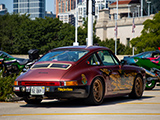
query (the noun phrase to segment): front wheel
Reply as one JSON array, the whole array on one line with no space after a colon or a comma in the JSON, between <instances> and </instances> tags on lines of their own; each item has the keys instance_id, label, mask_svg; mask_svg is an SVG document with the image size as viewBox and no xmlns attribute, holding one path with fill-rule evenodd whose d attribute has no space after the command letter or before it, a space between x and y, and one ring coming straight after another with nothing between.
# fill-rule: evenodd
<instances>
[{"instance_id":1,"label":"front wheel","mask_svg":"<svg viewBox=\"0 0 160 120\"><path fill-rule=\"evenodd\" d=\"M146 85L145 90L151 90L155 87L156 83L157 82L153 80L151 81L147 81Z\"/></svg>"},{"instance_id":2,"label":"front wheel","mask_svg":"<svg viewBox=\"0 0 160 120\"><path fill-rule=\"evenodd\" d=\"M28 104L39 104L42 100L42 98L30 98L29 96L25 96L27 97L24 97L24 101Z\"/></svg>"},{"instance_id":3,"label":"front wheel","mask_svg":"<svg viewBox=\"0 0 160 120\"><path fill-rule=\"evenodd\" d=\"M129 96L129 97L134 98L140 98L142 95L144 90L143 89L143 81L141 77L139 76L137 76L134 81L134 83L132 91Z\"/></svg>"},{"instance_id":4,"label":"front wheel","mask_svg":"<svg viewBox=\"0 0 160 120\"><path fill-rule=\"evenodd\" d=\"M85 101L87 104L98 105L102 103L104 98L104 86L102 80L99 78L95 78L97 79L94 79L91 85L90 94L88 97L88 98L85 99Z\"/></svg>"}]
</instances>

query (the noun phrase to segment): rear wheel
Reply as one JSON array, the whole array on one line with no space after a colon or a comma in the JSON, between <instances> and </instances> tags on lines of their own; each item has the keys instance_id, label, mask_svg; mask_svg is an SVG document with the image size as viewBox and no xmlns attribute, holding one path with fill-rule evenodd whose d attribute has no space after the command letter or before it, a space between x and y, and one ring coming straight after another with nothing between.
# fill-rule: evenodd
<instances>
[{"instance_id":1,"label":"rear wheel","mask_svg":"<svg viewBox=\"0 0 160 120\"><path fill-rule=\"evenodd\" d=\"M42 100L42 98L37 97L39 98L34 97L36 98L30 98L29 96L25 96L27 97L24 97L24 101L28 104L39 104Z\"/></svg>"},{"instance_id":2,"label":"rear wheel","mask_svg":"<svg viewBox=\"0 0 160 120\"><path fill-rule=\"evenodd\" d=\"M140 98L142 95L144 90L143 89L143 81L141 77L139 76L137 76L134 81L134 83L132 91L129 96L129 97L134 98Z\"/></svg>"},{"instance_id":3,"label":"rear wheel","mask_svg":"<svg viewBox=\"0 0 160 120\"><path fill-rule=\"evenodd\" d=\"M97 105L102 103L104 98L104 86L102 80L99 78L95 78L97 79L94 79L91 85L90 94L86 100L84 101L88 104Z\"/></svg>"},{"instance_id":4,"label":"rear wheel","mask_svg":"<svg viewBox=\"0 0 160 120\"><path fill-rule=\"evenodd\" d=\"M150 81L147 81L145 89L147 90L151 90L155 87L156 83L156 81L152 80L153 81L148 82Z\"/></svg>"}]
</instances>

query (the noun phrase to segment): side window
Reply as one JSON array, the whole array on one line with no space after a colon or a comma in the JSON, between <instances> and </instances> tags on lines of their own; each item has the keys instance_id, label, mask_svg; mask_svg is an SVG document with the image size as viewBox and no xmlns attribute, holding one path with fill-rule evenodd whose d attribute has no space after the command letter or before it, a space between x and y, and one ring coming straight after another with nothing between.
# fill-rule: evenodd
<instances>
[{"instance_id":1,"label":"side window","mask_svg":"<svg viewBox=\"0 0 160 120\"><path fill-rule=\"evenodd\" d=\"M87 64L92 65L100 65L100 62L99 62L97 57L96 54L94 54L90 57L89 58L87 61Z\"/></svg>"},{"instance_id":2,"label":"side window","mask_svg":"<svg viewBox=\"0 0 160 120\"><path fill-rule=\"evenodd\" d=\"M107 51L106 50L104 51L99 51L98 54L103 64L107 66L112 65L118 65L119 63L118 62L114 57L114 56Z\"/></svg>"}]
</instances>

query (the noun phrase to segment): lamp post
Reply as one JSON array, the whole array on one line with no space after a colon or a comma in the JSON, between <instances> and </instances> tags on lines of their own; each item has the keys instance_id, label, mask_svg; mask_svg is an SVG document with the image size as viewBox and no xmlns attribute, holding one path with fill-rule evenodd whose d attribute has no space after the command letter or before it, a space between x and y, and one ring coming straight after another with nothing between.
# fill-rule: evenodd
<instances>
[{"instance_id":1,"label":"lamp post","mask_svg":"<svg viewBox=\"0 0 160 120\"><path fill-rule=\"evenodd\" d=\"M78 17L77 4L77 0L76 1L76 6L75 11L76 15L75 20L75 43L74 41L73 46L79 46L79 43L77 42L78 40L77 33L78 35L77 30L77 23Z\"/></svg>"},{"instance_id":2,"label":"lamp post","mask_svg":"<svg viewBox=\"0 0 160 120\"><path fill-rule=\"evenodd\" d=\"M92 0L88 0L88 35L87 46L92 46L93 44L93 22L92 9Z\"/></svg>"},{"instance_id":3,"label":"lamp post","mask_svg":"<svg viewBox=\"0 0 160 120\"><path fill-rule=\"evenodd\" d=\"M118 32L117 25L118 13L118 0L116 1L117 5L116 3L117 14L115 18L115 55L117 55L117 30Z\"/></svg>"}]
</instances>

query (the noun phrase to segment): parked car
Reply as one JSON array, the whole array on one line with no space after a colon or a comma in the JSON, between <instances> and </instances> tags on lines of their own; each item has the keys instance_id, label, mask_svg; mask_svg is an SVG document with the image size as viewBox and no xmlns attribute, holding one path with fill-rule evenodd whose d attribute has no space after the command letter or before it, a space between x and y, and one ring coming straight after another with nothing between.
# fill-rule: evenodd
<instances>
[{"instance_id":1,"label":"parked car","mask_svg":"<svg viewBox=\"0 0 160 120\"><path fill-rule=\"evenodd\" d=\"M105 47L95 46L86 47L88 46L71 46L69 47L64 47L56 48L50 51L39 59L27 72L21 75L16 79L14 83L13 90L19 97L23 97L26 103L31 104L36 104L41 102L43 98L60 99L64 99L83 98L84 101L89 104L101 104L104 98L116 96L121 96L128 95L132 98L139 98L142 96L145 86L145 72L142 68L135 66L125 65L124 61L120 62L110 49Z\"/></svg>"},{"instance_id":2,"label":"parked car","mask_svg":"<svg viewBox=\"0 0 160 120\"><path fill-rule=\"evenodd\" d=\"M123 60L127 61L127 64L130 65L136 65L134 58L151 58L149 59L155 58L160 55L160 50L155 50L157 51L149 51L140 53L133 56L125 56Z\"/></svg>"}]
</instances>

